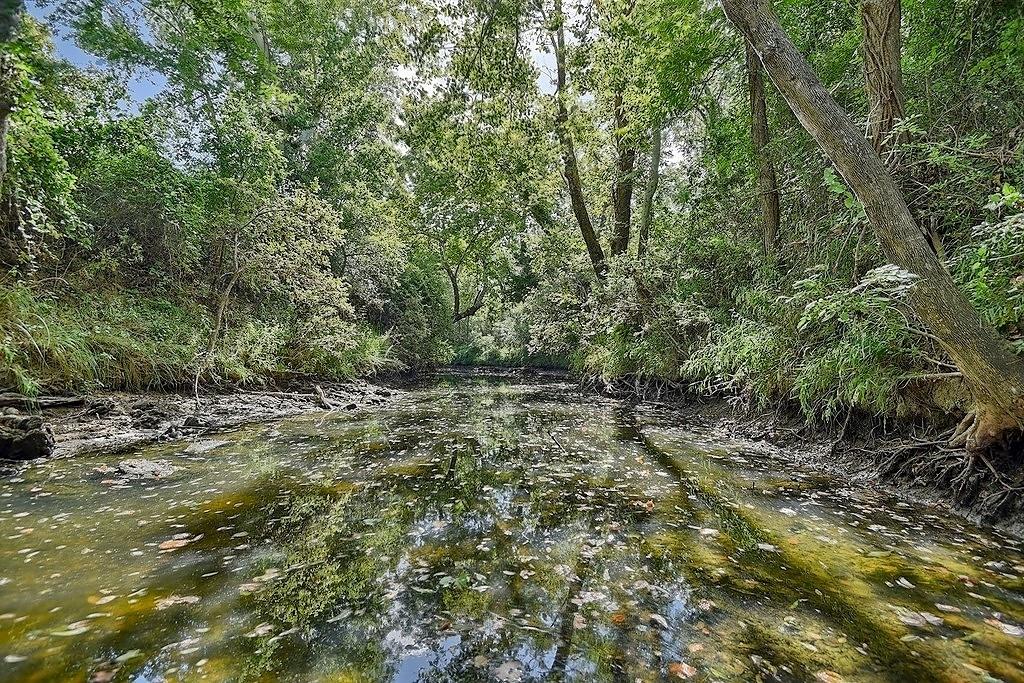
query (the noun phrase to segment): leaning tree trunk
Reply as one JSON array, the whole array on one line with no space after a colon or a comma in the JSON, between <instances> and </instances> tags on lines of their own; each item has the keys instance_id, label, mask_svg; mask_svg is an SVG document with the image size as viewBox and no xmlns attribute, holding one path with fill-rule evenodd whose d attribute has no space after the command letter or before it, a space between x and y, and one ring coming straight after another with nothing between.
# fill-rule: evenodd
<instances>
[{"instance_id":1,"label":"leaning tree trunk","mask_svg":"<svg viewBox=\"0 0 1024 683\"><path fill-rule=\"evenodd\" d=\"M866 92L868 103L868 137L877 153L891 164L895 164L894 153L900 142L899 135L894 134L895 127L905 117L904 94L901 67L901 0L862 0L860 4L860 14L863 27L863 66Z\"/></svg>"},{"instance_id":2,"label":"leaning tree trunk","mask_svg":"<svg viewBox=\"0 0 1024 683\"><path fill-rule=\"evenodd\" d=\"M768 148L769 136L763 74L763 68L756 53L749 41L745 41L746 63L751 114L751 134L753 150L757 167L757 188L760 201L761 215L762 247L765 257L770 260L774 259L776 252L776 243L780 220L780 199L774 165Z\"/></svg>"},{"instance_id":3,"label":"leaning tree trunk","mask_svg":"<svg viewBox=\"0 0 1024 683\"><path fill-rule=\"evenodd\" d=\"M652 143L649 175L645 191L638 237L637 254L641 259L645 256L653 217L653 206L654 198L657 192L660 175L660 169L662 153L662 132L661 123L657 123L652 130Z\"/></svg>"},{"instance_id":4,"label":"leaning tree trunk","mask_svg":"<svg viewBox=\"0 0 1024 683\"><path fill-rule=\"evenodd\" d=\"M986 325L935 255L913 219L898 186L873 148L822 84L782 28L768 0L721 0L727 15L755 49L765 69L797 117L850 185L863 207L888 261L918 276L910 295L910 303L960 369L973 396L973 411L955 437L973 450L981 450L1019 437L1024 423L1024 363L1013 353L990 325Z\"/></svg>"},{"instance_id":5,"label":"leaning tree trunk","mask_svg":"<svg viewBox=\"0 0 1024 683\"><path fill-rule=\"evenodd\" d=\"M614 227L613 234L610 244L610 252L613 256L627 253L631 230L632 199L634 186L633 176L636 158L636 150L631 141L627 139L625 131L627 122L621 93L616 93L614 108L617 153L616 174L612 191Z\"/></svg>"},{"instance_id":6,"label":"leaning tree trunk","mask_svg":"<svg viewBox=\"0 0 1024 683\"><path fill-rule=\"evenodd\" d=\"M570 202L598 280L603 280L608 272L604 253L590 217L583 192L573 140L568 127L568 112L564 102L566 85L565 48L562 7L561 0L555 0L555 14L559 22L554 39L554 48L556 63L556 103L555 132L562 148L563 164L563 171L570 197Z\"/></svg>"}]
</instances>

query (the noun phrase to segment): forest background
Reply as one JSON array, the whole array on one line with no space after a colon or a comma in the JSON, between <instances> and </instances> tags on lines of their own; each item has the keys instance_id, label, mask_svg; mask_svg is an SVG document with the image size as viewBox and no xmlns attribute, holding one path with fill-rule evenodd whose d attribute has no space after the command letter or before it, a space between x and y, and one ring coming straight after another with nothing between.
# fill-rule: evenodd
<instances>
[{"instance_id":1,"label":"forest background","mask_svg":"<svg viewBox=\"0 0 1024 683\"><path fill-rule=\"evenodd\" d=\"M771 79L773 64L735 13L754 2L730 1L732 23L718 5L692 0L390 0L65 0L26 7L4 0L0 104L0 384L27 394L97 388L171 389L265 384L296 375L342 378L452 364L555 366L607 383L638 380L728 397L743 405L796 407L810 423L840 423L857 414L952 425L979 406L978 381L913 297L922 277L883 249L869 208ZM1004 375L1018 378L1024 330L1024 10L1015 0L776 0L773 9L801 55L886 166L935 259L986 329L1014 354ZM96 57L90 64L72 64L55 50L55 37ZM140 99L139 83L158 83Z\"/></svg>"}]
</instances>

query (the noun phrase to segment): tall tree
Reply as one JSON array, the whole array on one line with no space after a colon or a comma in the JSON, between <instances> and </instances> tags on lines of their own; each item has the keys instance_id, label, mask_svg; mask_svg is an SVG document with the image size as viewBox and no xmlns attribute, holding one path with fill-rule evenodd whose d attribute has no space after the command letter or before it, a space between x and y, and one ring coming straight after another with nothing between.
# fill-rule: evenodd
<instances>
[{"instance_id":1,"label":"tall tree","mask_svg":"<svg viewBox=\"0 0 1024 683\"><path fill-rule=\"evenodd\" d=\"M646 253L653 216L653 205L660 178L660 171L662 152L662 125L659 121L652 129L650 167L645 192L638 237L637 254L642 259Z\"/></svg>"},{"instance_id":2,"label":"tall tree","mask_svg":"<svg viewBox=\"0 0 1024 683\"><path fill-rule=\"evenodd\" d=\"M780 24L768 0L720 0L727 16L754 48L768 74L796 116L847 181L861 203L888 260L918 277L909 297L912 306L962 372L973 398L973 411L963 420L952 442L965 444L970 450L980 450L1019 439L1024 422L1024 363L1012 352L992 327L985 323L935 255L911 215L900 189L873 147L858 130L853 121L822 84Z\"/></svg>"},{"instance_id":3,"label":"tall tree","mask_svg":"<svg viewBox=\"0 0 1024 683\"><path fill-rule=\"evenodd\" d=\"M561 0L555 0L554 7L555 34L552 40L556 64L556 91L554 96L556 104L555 131L562 149L563 163L563 173L570 196L571 205L589 254L595 273L599 280L603 280L608 272L605 256L589 213L583 191L573 139L569 127L568 111L565 103L567 83L565 53L564 17Z\"/></svg>"},{"instance_id":4,"label":"tall tree","mask_svg":"<svg viewBox=\"0 0 1024 683\"><path fill-rule=\"evenodd\" d=\"M636 149L627 132L628 123L621 92L616 92L614 98L614 111L616 159L615 177L612 190L613 216L613 233L610 243L610 253L614 256L623 254L627 251L630 239L632 216L632 199L634 187L634 171L636 159Z\"/></svg>"},{"instance_id":5,"label":"tall tree","mask_svg":"<svg viewBox=\"0 0 1024 683\"><path fill-rule=\"evenodd\" d=\"M751 115L751 136L757 172L757 188L761 209L761 223L763 252L770 261L775 257L777 236L780 220L780 202L776 175L769 148L769 135L763 73L763 68L757 55L749 41L745 41L746 64Z\"/></svg>"},{"instance_id":6,"label":"tall tree","mask_svg":"<svg viewBox=\"0 0 1024 683\"><path fill-rule=\"evenodd\" d=\"M24 5L23 0L1 0L0 5L0 188L2 188L7 168L7 140L11 114L15 104L15 87L16 75L14 62L11 52L4 45L8 43L13 39Z\"/></svg>"},{"instance_id":7,"label":"tall tree","mask_svg":"<svg viewBox=\"0 0 1024 683\"><path fill-rule=\"evenodd\" d=\"M896 126L905 115L904 94L901 65L901 0L862 0L860 4L860 15L863 28L863 39L862 46L864 78L869 109L868 114L868 136L876 152L884 159L890 160L900 140L894 133Z\"/></svg>"},{"instance_id":8,"label":"tall tree","mask_svg":"<svg viewBox=\"0 0 1024 683\"><path fill-rule=\"evenodd\" d=\"M863 31L862 51L865 88L868 104L868 136L874 148L891 169L896 170L899 164L898 146L905 140L906 135L898 130L898 124L905 116L905 100L901 61L902 56L901 11L901 0L862 0L860 4L860 14ZM922 228L932 248L944 263L945 251L935 223L931 222Z\"/></svg>"}]
</instances>

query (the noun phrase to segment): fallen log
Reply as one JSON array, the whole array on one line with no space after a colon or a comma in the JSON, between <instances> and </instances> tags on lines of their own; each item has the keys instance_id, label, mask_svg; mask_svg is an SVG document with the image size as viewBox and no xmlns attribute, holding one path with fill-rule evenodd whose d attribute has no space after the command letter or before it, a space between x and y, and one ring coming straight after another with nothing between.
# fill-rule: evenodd
<instances>
[{"instance_id":1,"label":"fallen log","mask_svg":"<svg viewBox=\"0 0 1024 683\"><path fill-rule=\"evenodd\" d=\"M0 408L10 407L27 410L40 410L73 407L81 407L86 404L87 398L83 396L67 397L48 396L38 397L32 397L14 393L2 393L0 397Z\"/></svg>"}]
</instances>

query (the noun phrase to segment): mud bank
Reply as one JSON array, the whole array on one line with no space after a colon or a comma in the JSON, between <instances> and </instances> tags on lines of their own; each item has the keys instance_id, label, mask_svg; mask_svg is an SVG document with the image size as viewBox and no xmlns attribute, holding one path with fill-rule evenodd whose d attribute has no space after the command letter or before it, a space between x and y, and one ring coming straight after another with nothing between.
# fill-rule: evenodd
<instances>
[{"instance_id":1,"label":"mud bank","mask_svg":"<svg viewBox=\"0 0 1024 683\"><path fill-rule=\"evenodd\" d=\"M145 393L104 392L91 394L78 400L66 400L58 407L25 408L24 412L40 414L53 439L52 457L67 457L89 452L124 452L145 444L169 440L193 438L251 423L268 421L304 413L355 410L383 404L396 390L360 381L342 383L323 383L295 386L286 391L274 390L235 391L201 397L198 404L194 396L182 393L153 392Z\"/></svg>"}]
</instances>

